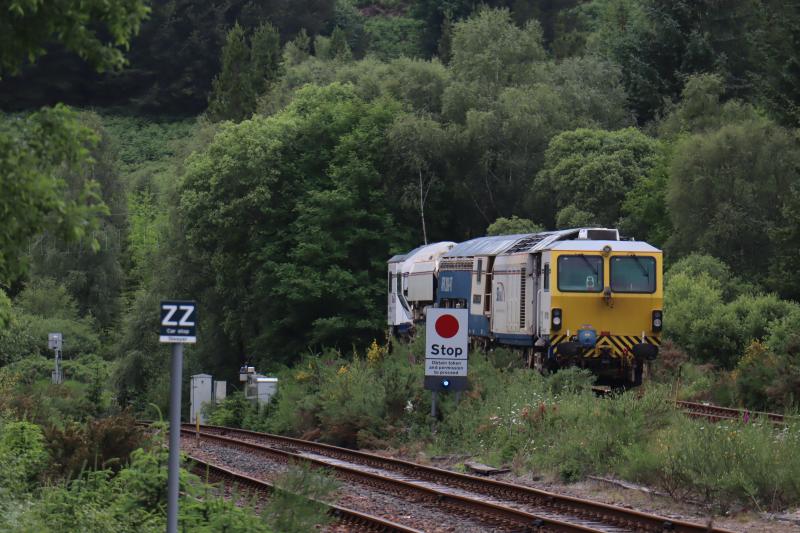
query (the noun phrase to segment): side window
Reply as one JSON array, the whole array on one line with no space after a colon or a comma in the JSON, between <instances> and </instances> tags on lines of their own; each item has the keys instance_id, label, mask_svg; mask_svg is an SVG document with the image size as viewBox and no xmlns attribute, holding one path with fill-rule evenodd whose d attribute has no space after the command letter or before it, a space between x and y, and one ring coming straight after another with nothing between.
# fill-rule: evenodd
<instances>
[{"instance_id":1,"label":"side window","mask_svg":"<svg viewBox=\"0 0 800 533\"><path fill-rule=\"evenodd\" d=\"M391 272L389 273L388 274L388 294L391 295L392 293L392 276Z\"/></svg>"},{"instance_id":2,"label":"side window","mask_svg":"<svg viewBox=\"0 0 800 533\"><path fill-rule=\"evenodd\" d=\"M544 275L543 284L543 289L545 292L549 292L550 286L550 267L549 263L545 263L543 277Z\"/></svg>"},{"instance_id":3,"label":"side window","mask_svg":"<svg viewBox=\"0 0 800 533\"><path fill-rule=\"evenodd\" d=\"M503 302L504 300L504 287L502 283L498 283L496 287L496 302Z\"/></svg>"},{"instance_id":4,"label":"side window","mask_svg":"<svg viewBox=\"0 0 800 533\"><path fill-rule=\"evenodd\" d=\"M397 273L396 276L396 290L397 294L401 294L402 292L402 277L401 273Z\"/></svg>"},{"instance_id":5,"label":"side window","mask_svg":"<svg viewBox=\"0 0 800 533\"><path fill-rule=\"evenodd\" d=\"M481 284L482 270L482 259L478 259L477 264L477 268L476 281L479 286Z\"/></svg>"}]
</instances>

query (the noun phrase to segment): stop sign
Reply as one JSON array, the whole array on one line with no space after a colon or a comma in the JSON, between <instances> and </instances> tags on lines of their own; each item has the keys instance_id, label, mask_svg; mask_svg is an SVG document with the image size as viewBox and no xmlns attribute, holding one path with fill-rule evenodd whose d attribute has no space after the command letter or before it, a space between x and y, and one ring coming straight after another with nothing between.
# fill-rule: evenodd
<instances>
[{"instance_id":1,"label":"stop sign","mask_svg":"<svg viewBox=\"0 0 800 533\"><path fill-rule=\"evenodd\" d=\"M464 309L449 309L436 308L427 310L426 335L426 376L448 377L467 376L468 338L468 311Z\"/></svg>"}]
</instances>

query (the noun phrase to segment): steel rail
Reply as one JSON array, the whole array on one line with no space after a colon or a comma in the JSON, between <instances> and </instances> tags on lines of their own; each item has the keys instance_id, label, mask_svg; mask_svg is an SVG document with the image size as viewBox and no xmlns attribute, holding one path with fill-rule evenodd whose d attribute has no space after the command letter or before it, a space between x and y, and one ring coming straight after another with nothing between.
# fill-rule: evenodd
<instances>
[{"instance_id":1,"label":"steel rail","mask_svg":"<svg viewBox=\"0 0 800 533\"><path fill-rule=\"evenodd\" d=\"M294 438L239 429L204 425L202 434L207 435L209 431L216 432L221 436L240 436L281 445L334 458L339 458L374 467L412 475L416 478L441 483L449 486L480 493L494 495L520 503L548 508L559 514L570 514L588 520L605 522L615 526L642 531L657 531L694 532L705 531L726 532L726 530L680 520L675 520L643 512L505 482L455 472L402 460ZM187 433L194 433L194 426L185 423ZM331 463L323 462L329 468ZM276 448L266 447L272 451Z\"/></svg>"},{"instance_id":2,"label":"steel rail","mask_svg":"<svg viewBox=\"0 0 800 533\"><path fill-rule=\"evenodd\" d=\"M700 418L707 418L715 421L728 420L735 420L742 421L748 419L765 419L776 425L787 425L787 417L781 414L743 409L732 408L696 402L682 401L675 401L676 406L690 416Z\"/></svg>"},{"instance_id":3,"label":"steel rail","mask_svg":"<svg viewBox=\"0 0 800 533\"><path fill-rule=\"evenodd\" d=\"M328 508L328 514L335 518L339 523L357 528L350 530L389 533L424 533L420 530L412 528L375 516L311 498L307 498ZM240 487L247 487L261 493L270 494L274 491L274 486L267 482L208 462L189 454L188 458L192 463L192 470L196 473L200 474L208 480L221 481L226 484L235 484Z\"/></svg>"},{"instance_id":4,"label":"steel rail","mask_svg":"<svg viewBox=\"0 0 800 533\"><path fill-rule=\"evenodd\" d=\"M444 508L448 512L459 514L468 514L480 520L491 522L495 526L510 529L514 531L536 531L540 530L566 532L600 533L604 530L580 524L572 523L456 494L445 492L415 483L388 477L368 471L337 464L281 449L212 433L200 432L201 439L213 441L234 449L264 455L287 462L293 461L306 463L322 468L335 470L339 477L381 488L392 492L406 494L418 501L421 495L428 502ZM185 427L181 429L187 436L196 434L195 428Z\"/></svg>"}]
</instances>

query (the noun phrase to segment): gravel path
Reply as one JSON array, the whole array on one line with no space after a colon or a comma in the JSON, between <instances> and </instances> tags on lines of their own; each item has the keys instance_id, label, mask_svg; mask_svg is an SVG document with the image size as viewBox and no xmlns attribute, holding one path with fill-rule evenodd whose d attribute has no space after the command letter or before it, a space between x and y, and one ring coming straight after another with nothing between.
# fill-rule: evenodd
<instances>
[{"instance_id":1,"label":"gravel path","mask_svg":"<svg viewBox=\"0 0 800 533\"><path fill-rule=\"evenodd\" d=\"M380 489L363 484L340 479L340 486L335 496L338 505L385 518L394 522L433 533L444 533L457 532L472 533L498 530L467 516L445 512L433 505L423 501L413 501ZM182 450L204 460L270 482L289 468L286 464L263 457L207 442L202 442L198 447L193 438L182 438L181 443Z\"/></svg>"}]
</instances>

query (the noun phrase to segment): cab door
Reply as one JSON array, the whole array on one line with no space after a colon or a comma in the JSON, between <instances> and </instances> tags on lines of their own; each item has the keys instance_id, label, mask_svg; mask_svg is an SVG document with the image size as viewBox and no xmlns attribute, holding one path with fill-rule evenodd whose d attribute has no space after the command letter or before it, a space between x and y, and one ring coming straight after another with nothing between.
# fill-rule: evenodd
<instances>
[{"instance_id":1,"label":"cab door","mask_svg":"<svg viewBox=\"0 0 800 533\"><path fill-rule=\"evenodd\" d=\"M542 252L539 257L539 268L541 274L538 281L537 296L537 309L536 311L537 321L535 333L539 335L548 335L550 332L550 310L551 302L550 287L553 277L553 269L551 265L551 253L549 252Z\"/></svg>"}]
</instances>

